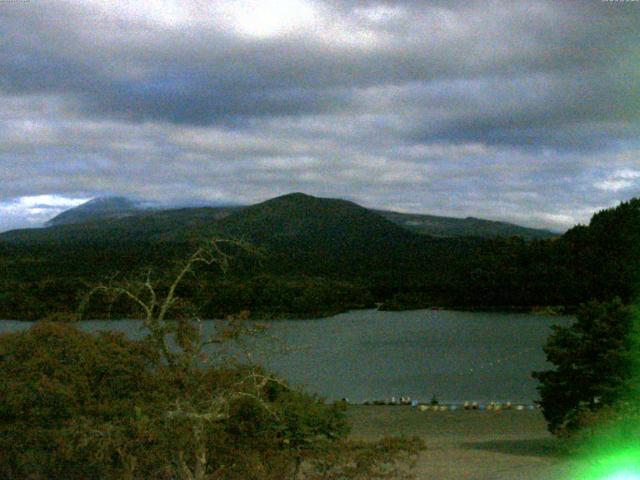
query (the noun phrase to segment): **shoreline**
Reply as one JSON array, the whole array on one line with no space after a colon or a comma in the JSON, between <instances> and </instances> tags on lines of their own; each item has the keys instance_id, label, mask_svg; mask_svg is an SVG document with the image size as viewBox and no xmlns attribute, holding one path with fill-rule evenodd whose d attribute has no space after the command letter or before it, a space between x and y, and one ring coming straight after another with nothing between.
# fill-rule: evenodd
<instances>
[{"instance_id":1,"label":"shoreline","mask_svg":"<svg viewBox=\"0 0 640 480\"><path fill-rule=\"evenodd\" d=\"M347 407L347 416L352 427L351 438L358 440L373 440L388 436L416 436L424 441L427 448L418 456L414 471L416 480L558 480L568 478L575 467L574 461L566 455L562 442L548 433L541 410L525 411L473 411L461 410L430 414L417 411L407 406L366 406L355 405Z\"/></svg>"},{"instance_id":2,"label":"shoreline","mask_svg":"<svg viewBox=\"0 0 640 480\"><path fill-rule=\"evenodd\" d=\"M347 400L340 400L333 403L338 403L343 402L350 406L365 407L374 407L378 406L393 407L409 407L420 412L470 411L514 411L518 412L540 410L539 406L534 400L530 403L523 402L497 401L491 401L485 402L472 400L453 402L440 402L436 403L417 401L396 401L392 400L378 400L372 401L366 400L362 402L351 402Z\"/></svg>"},{"instance_id":3,"label":"shoreline","mask_svg":"<svg viewBox=\"0 0 640 480\"><path fill-rule=\"evenodd\" d=\"M325 312L311 312L307 314L275 313L261 312L254 315L250 313L248 320L271 322L305 320L321 320L352 312L362 312L366 311L377 312L397 313L419 311L445 311L479 313L528 314L554 317L573 315L578 307L572 306L532 306L528 307L510 306L440 306L396 308L384 308L384 303L376 307L369 307L342 309L337 309ZM47 320L74 323L78 320L61 320L42 318L44 319L0 319L0 323L6 321L32 323ZM142 320L142 318L114 318L108 319L89 318L80 320L84 322L99 321L117 321ZM227 320L225 318L208 318L201 321Z\"/></svg>"}]
</instances>

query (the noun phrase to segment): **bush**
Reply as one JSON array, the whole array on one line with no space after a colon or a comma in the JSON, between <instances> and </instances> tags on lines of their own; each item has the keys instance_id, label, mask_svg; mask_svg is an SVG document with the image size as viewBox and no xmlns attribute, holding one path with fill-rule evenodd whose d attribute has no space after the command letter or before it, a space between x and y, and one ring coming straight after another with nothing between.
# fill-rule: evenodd
<instances>
[{"instance_id":1,"label":"bush","mask_svg":"<svg viewBox=\"0 0 640 480\"><path fill-rule=\"evenodd\" d=\"M133 341L114 333L91 334L80 332L71 325L41 322L25 332L0 335L0 389L3 393L0 405L0 479L27 478L81 479L92 478L184 478L179 469L186 467L195 472L201 455L206 457L202 464L210 478L246 478L251 469L264 472L258 478L282 478L295 467L296 459L308 455L318 437L328 440L343 437L347 432L343 409L323 403L311 396L290 389L274 378L258 390L247 380L257 372L238 367L231 369L212 367L188 370L168 368L148 341Z\"/></svg>"},{"instance_id":2,"label":"bush","mask_svg":"<svg viewBox=\"0 0 640 480\"><path fill-rule=\"evenodd\" d=\"M327 405L316 397L290 388L282 381L250 366L185 368L167 365L151 340L132 341L117 333L90 334L79 331L70 323L39 322L25 332L0 334L0 479L185 479L270 479L297 478L304 470L306 478L396 478L383 473L399 471L405 460L418 451L420 442L400 439L367 444L348 442L344 404ZM329 469L333 474L328 477L318 476Z\"/></svg>"}]
</instances>

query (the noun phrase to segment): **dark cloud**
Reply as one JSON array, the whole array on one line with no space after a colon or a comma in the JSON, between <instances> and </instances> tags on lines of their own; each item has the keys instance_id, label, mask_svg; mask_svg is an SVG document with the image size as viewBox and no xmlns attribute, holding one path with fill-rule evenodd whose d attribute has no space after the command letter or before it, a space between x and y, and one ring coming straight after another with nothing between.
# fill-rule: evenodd
<instances>
[{"instance_id":1,"label":"dark cloud","mask_svg":"<svg viewBox=\"0 0 640 480\"><path fill-rule=\"evenodd\" d=\"M517 121L526 123L528 112L534 124L562 110L565 122L577 121L594 111L605 118L626 112L637 120L638 110L624 101L633 98L634 83L629 71L637 65L629 57L639 25L637 12L623 8L590 5L586 2L462 2L458 3L394 2L377 3L349 2L319 10L318 31L311 29L282 37L258 39L229 34L213 12L203 13L195 2L190 15L210 15L211 22L173 26L143 17L161 6L150 3L145 11L118 14L118 1L110 8L96 8L92 4L45 2L4 6L3 31L8 32L5 51L1 60L3 86L12 93L59 93L75 96L92 115L117 115L136 120L156 119L179 123L210 124L237 116L298 115L341 109L349 100L349 89L419 83L429 88L432 83L469 81L484 88L451 92L452 105L470 102L478 123L478 132L487 131L487 118L504 99L503 83L511 83L514 76L522 79L508 94L525 94L522 105L507 98ZM623 103L609 113L611 98ZM502 123L510 123L510 115L501 115ZM550 78L549 83L535 82L535 78ZM485 104L478 110L475 95Z\"/></svg>"}]
</instances>

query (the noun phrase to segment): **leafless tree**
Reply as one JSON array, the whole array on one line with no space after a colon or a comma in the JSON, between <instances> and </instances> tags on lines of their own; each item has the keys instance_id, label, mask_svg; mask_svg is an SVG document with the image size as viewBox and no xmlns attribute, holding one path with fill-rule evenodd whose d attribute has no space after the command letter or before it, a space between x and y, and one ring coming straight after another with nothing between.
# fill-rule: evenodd
<instances>
[{"instance_id":1,"label":"leafless tree","mask_svg":"<svg viewBox=\"0 0 640 480\"><path fill-rule=\"evenodd\" d=\"M82 300L79 319L95 295L105 295L111 303L122 297L137 306L143 313L142 321L154 346L162 356L168 367L189 370L209 360L204 350L208 345L219 344L245 336L255 334L263 330L262 326L243 322L246 318L242 315L228 318L224 326L209 337L204 337L201 318L176 313L175 308L180 300L177 291L187 275L192 274L198 265L217 266L223 275L228 272L232 259L231 250L247 252L253 255L261 255L258 249L243 241L215 238L198 248L179 269L165 290L161 291L148 270L143 280L123 279L94 285ZM208 423L224 421L229 418L229 408L233 401L243 397L252 398L271 414L276 415L263 398L263 391L268 382L277 382L288 389L282 381L273 376L263 374L250 365L246 374L230 389L219 391L205 403L192 401L187 398L176 399L174 406L166 412L166 418L175 421L183 421L191 427L195 449L195 458L187 459L184 451L177 452L178 473L181 480L204 480L207 476L208 454L203 432ZM251 358L251 354L247 351L247 357Z\"/></svg>"}]
</instances>

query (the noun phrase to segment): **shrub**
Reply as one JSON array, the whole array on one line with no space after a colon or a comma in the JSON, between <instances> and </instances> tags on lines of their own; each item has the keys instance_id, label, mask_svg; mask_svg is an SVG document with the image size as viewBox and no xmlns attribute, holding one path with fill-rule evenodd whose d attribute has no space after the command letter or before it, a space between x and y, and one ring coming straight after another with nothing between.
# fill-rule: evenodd
<instances>
[{"instance_id":1,"label":"shrub","mask_svg":"<svg viewBox=\"0 0 640 480\"><path fill-rule=\"evenodd\" d=\"M317 398L291 389L275 378L257 385L253 381L260 371L241 367L232 368L212 367L187 370L172 368L163 363L149 341L131 341L116 332L93 335L79 331L71 325L41 322L27 331L0 335L0 389L3 393L0 411L0 478L57 478L74 479L97 478L188 478L187 468L194 476L201 464L202 473L214 478L246 478L251 470L260 478L282 478L295 467L296 461L314 451L314 444L321 438L328 441L343 437L347 432L343 409L320 402Z\"/></svg>"}]
</instances>

